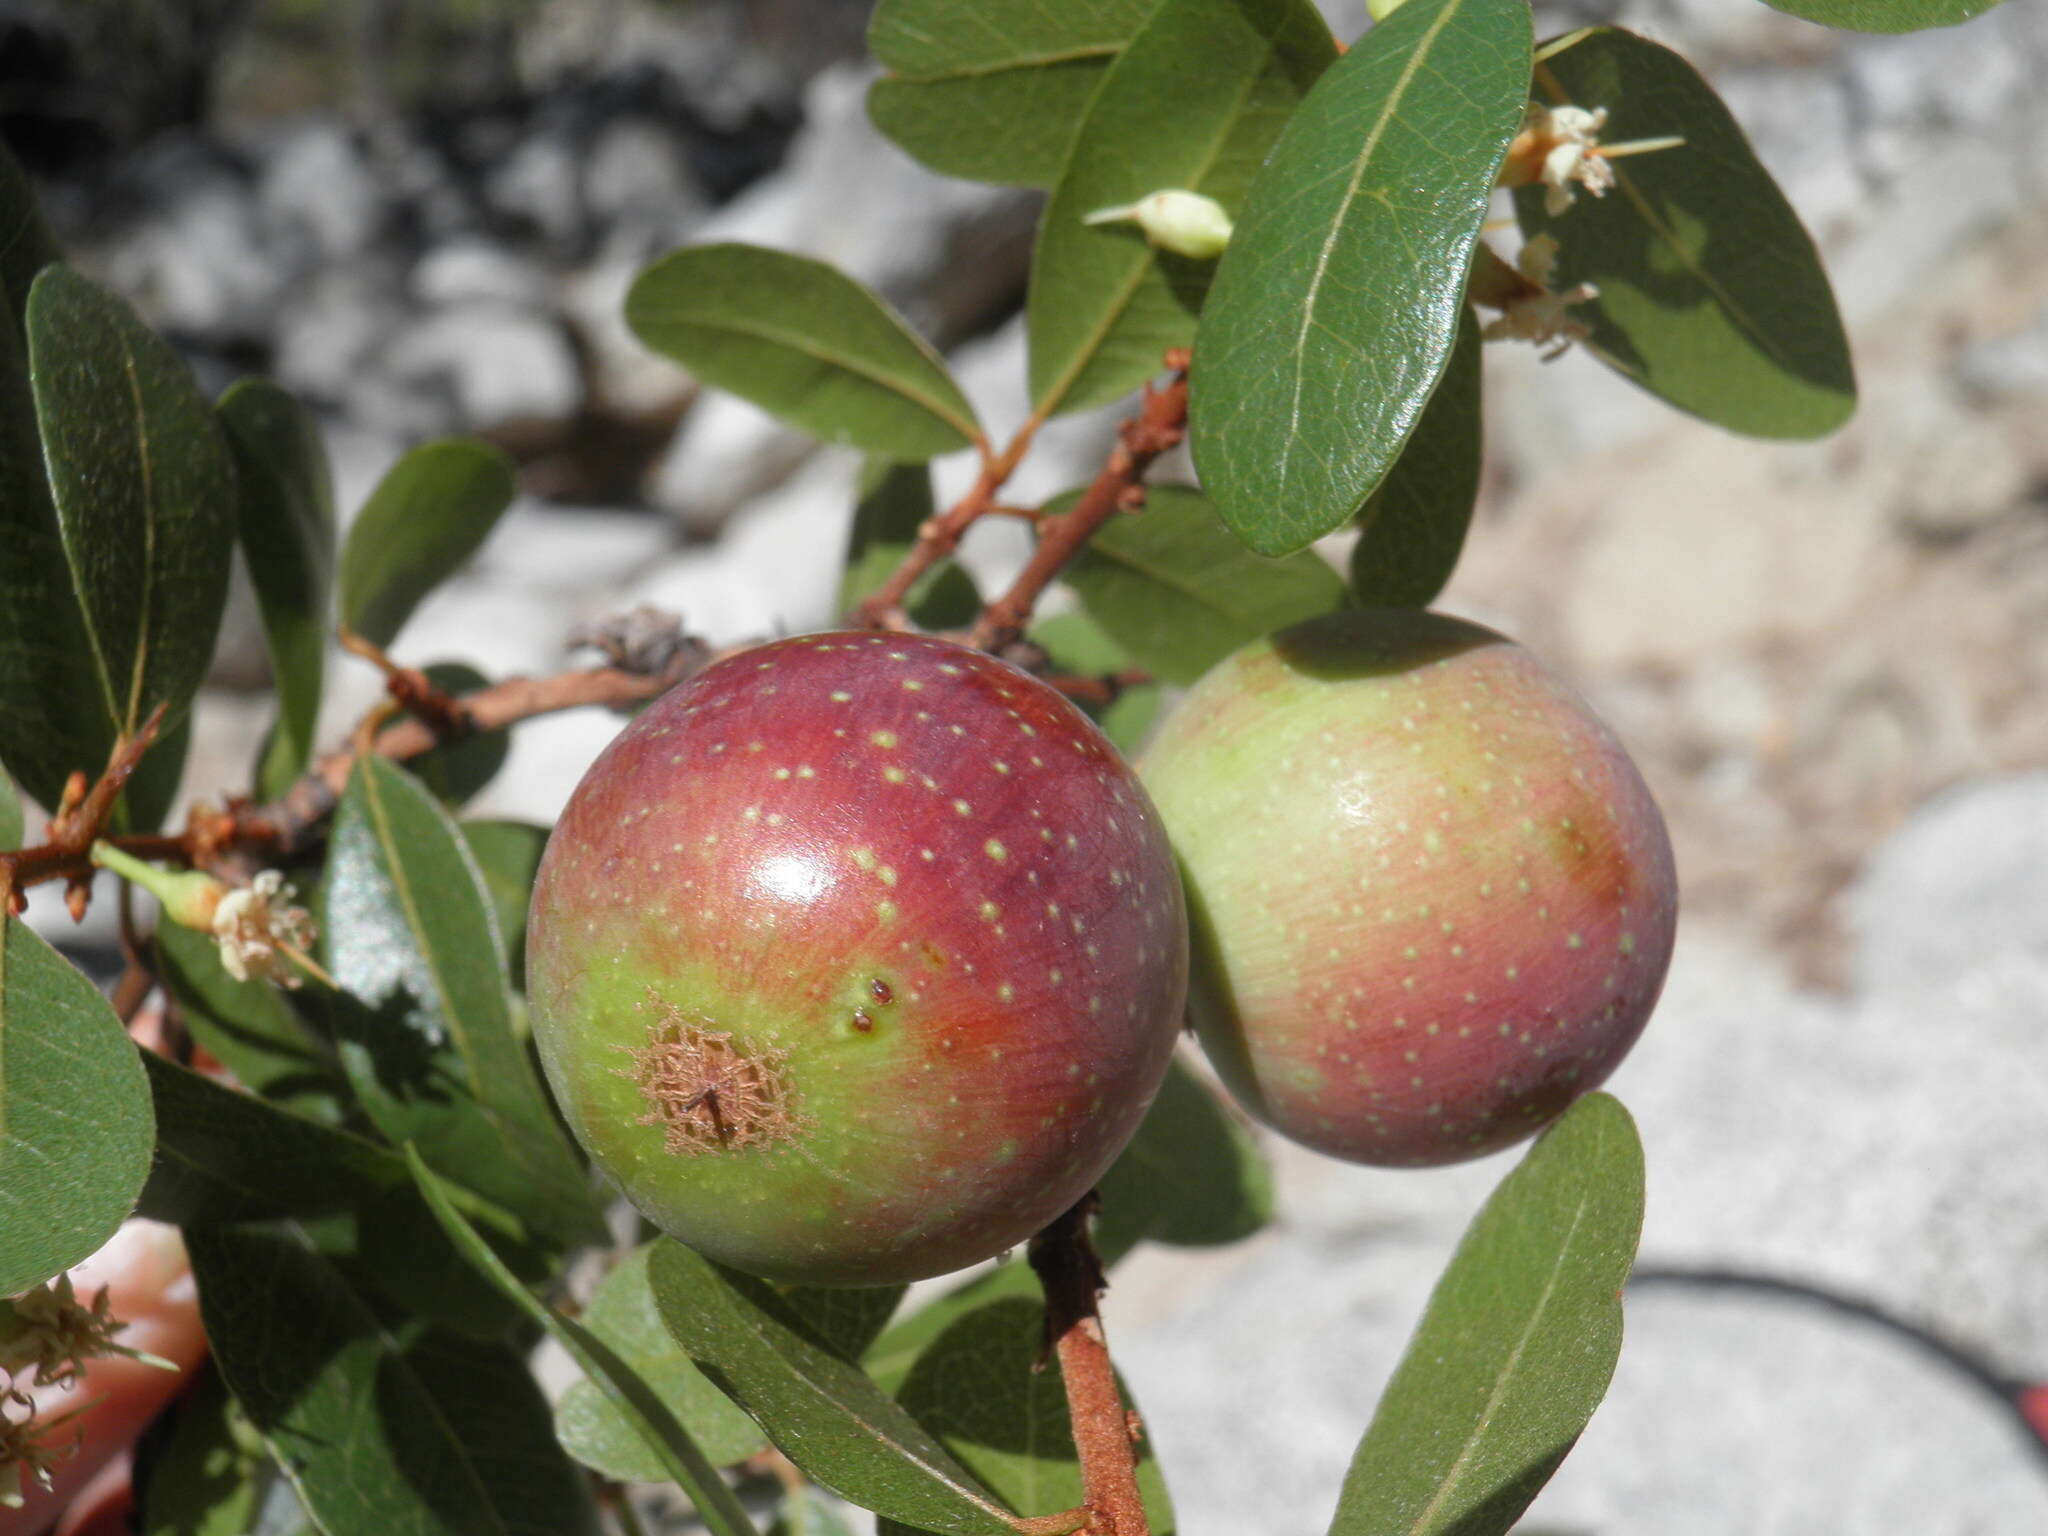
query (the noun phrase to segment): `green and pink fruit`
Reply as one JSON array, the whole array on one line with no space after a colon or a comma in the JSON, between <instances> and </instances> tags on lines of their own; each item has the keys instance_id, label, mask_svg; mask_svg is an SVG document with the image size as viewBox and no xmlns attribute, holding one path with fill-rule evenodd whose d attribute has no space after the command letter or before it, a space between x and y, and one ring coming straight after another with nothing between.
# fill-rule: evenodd
<instances>
[{"instance_id":1,"label":"green and pink fruit","mask_svg":"<svg viewBox=\"0 0 2048 1536\"><path fill-rule=\"evenodd\" d=\"M1395 1166L1437 1165L1480 1155L1525 1138L1607 1077L1638 1038L1660 991L1674 942L1677 885L1666 827L1640 775L1608 729L1529 653L1485 628L1418 610L1335 613L1254 643L1207 673L1168 720L1141 769L1178 852L1194 927L1190 1012L1210 1058L1239 1100L1274 1128L1313 1148L1354 1161Z\"/></svg>"},{"instance_id":2,"label":"green and pink fruit","mask_svg":"<svg viewBox=\"0 0 2048 1536\"><path fill-rule=\"evenodd\" d=\"M593 766L565 810L540 867L529 925L529 997L539 1054L569 1123L594 1160L657 1225L717 1259L772 1279L831 1284L885 1283L945 1273L1017 1245L1083 1195L1134 1133L1163 1076L1180 1025L1186 980L1186 920L1171 851L1142 787L1106 739L1056 691L1005 663L942 641L896 635L826 634L774 643L718 663L648 707Z\"/></svg>"}]
</instances>

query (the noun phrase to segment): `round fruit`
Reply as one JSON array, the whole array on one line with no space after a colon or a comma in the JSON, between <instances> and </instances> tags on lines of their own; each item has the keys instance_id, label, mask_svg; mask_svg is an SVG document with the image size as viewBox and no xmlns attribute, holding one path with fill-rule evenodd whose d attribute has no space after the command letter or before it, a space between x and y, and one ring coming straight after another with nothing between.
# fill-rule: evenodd
<instances>
[{"instance_id":1,"label":"round fruit","mask_svg":"<svg viewBox=\"0 0 2048 1536\"><path fill-rule=\"evenodd\" d=\"M539 1054L569 1123L595 1161L654 1222L712 1257L769 1278L828 1284L884 1283L939 1274L990 1257L1030 1236L1083 1194L1132 1136L1164 1073L1182 1016L1187 944L1180 886L1164 834L1138 780L1093 725L1054 690L1002 662L939 640L896 635L824 634L771 644L722 661L648 707L595 763L567 806L539 868L529 927L529 997Z\"/></svg>"},{"instance_id":2,"label":"round fruit","mask_svg":"<svg viewBox=\"0 0 2048 1536\"><path fill-rule=\"evenodd\" d=\"M1243 1104L1284 1134L1336 1157L1383 1165L1433 1165L1474 1157L1527 1136L1609 1075L1640 1034L1664 981L1675 930L1675 874L1664 823L1637 771L1604 724L1524 650L1483 627L1414 609L1335 613L1252 644L1205 675L1167 722L1141 768L1180 857L1194 929L1190 1012L1213 1063Z\"/></svg>"}]
</instances>

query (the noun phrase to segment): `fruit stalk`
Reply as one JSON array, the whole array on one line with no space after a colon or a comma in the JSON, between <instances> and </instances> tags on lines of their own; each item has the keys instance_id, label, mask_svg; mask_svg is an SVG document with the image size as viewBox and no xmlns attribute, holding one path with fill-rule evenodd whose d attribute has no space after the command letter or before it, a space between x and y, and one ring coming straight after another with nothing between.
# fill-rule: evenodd
<instances>
[{"instance_id":1,"label":"fruit stalk","mask_svg":"<svg viewBox=\"0 0 2048 1536\"><path fill-rule=\"evenodd\" d=\"M1092 1192L1038 1234L1029 1245L1029 1259L1045 1294L1047 1336L1060 1365L1083 1481L1084 1501L1092 1516L1090 1528L1100 1536L1148 1536L1148 1524L1136 1476L1135 1425L1122 1400L1098 1310L1098 1298L1107 1285L1085 1225L1097 1199Z\"/></svg>"}]
</instances>

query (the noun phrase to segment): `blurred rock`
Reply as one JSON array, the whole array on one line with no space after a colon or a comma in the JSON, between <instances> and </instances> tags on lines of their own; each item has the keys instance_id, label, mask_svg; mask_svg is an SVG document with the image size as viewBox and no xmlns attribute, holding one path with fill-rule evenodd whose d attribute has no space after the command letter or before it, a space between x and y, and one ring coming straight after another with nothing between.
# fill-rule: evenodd
<instances>
[{"instance_id":1,"label":"blurred rock","mask_svg":"<svg viewBox=\"0 0 2048 1536\"><path fill-rule=\"evenodd\" d=\"M427 307L482 301L537 309L547 301L551 284L548 277L535 263L499 245L471 239L452 242L427 251L413 268L410 287L413 299Z\"/></svg>"},{"instance_id":2,"label":"blurred rock","mask_svg":"<svg viewBox=\"0 0 2048 1536\"><path fill-rule=\"evenodd\" d=\"M578 361L558 322L535 311L487 301L471 301L439 308L417 325L406 328L386 351L384 362L390 379L402 389L417 391L443 385L451 392L457 421L470 428L487 428L527 420L560 421L573 416L584 399Z\"/></svg>"},{"instance_id":3,"label":"blurred rock","mask_svg":"<svg viewBox=\"0 0 2048 1536\"><path fill-rule=\"evenodd\" d=\"M345 262L361 254L379 240L387 212L386 189L355 136L339 122L317 118L287 136L268 161L261 182L263 213L286 250L301 241L307 249L291 267L301 270L318 265Z\"/></svg>"}]
</instances>

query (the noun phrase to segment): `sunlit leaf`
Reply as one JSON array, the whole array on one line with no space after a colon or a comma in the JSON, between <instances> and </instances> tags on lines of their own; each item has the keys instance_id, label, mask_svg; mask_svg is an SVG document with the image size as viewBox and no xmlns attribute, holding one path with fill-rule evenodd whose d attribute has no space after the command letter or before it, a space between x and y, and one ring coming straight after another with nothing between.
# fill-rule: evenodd
<instances>
[{"instance_id":1,"label":"sunlit leaf","mask_svg":"<svg viewBox=\"0 0 2048 1536\"><path fill-rule=\"evenodd\" d=\"M1481 361L1477 326L1469 307L1462 313L1450 362L1401 453L1359 515L1362 532L1351 558L1351 588L1364 606L1425 607L1437 597L1455 569L1473 515L1482 470Z\"/></svg>"},{"instance_id":2,"label":"sunlit leaf","mask_svg":"<svg viewBox=\"0 0 2048 1536\"><path fill-rule=\"evenodd\" d=\"M1057 178L1075 129L1111 60L1142 24L1157 0L1065 0L1054 6L1031 0L880 0L868 28L869 49L891 74L870 87L868 111L878 128L926 165L945 174L989 182L1049 186Z\"/></svg>"},{"instance_id":3,"label":"sunlit leaf","mask_svg":"<svg viewBox=\"0 0 2048 1536\"><path fill-rule=\"evenodd\" d=\"M1935 27L1955 25L1982 14L1998 5L2001 0L1764 0L1778 10L1838 29L1877 33L1902 33Z\"/></svg>"},{"instance_id":4,"label":"sunlit leaf","mask_svg":"<svg viewBox=\"0 0 2048 1536\"><path fill-rule=\"evenodd\" d=\"M1479 1212L1457 1249L1352 1461L1330 1536L1496 1536L1509 1530L1573 1445L1608 1388L1622 1339L1622 1290L1635 1255L1643 1211L1643 1162L1633 1122L1617 1100L1597 1093L1581 1099L1547 1131Z\"/></svg>"},{"instance_id":5,"label":"sunlit leaf","mask_svg":"<svg viewBox=\"0 0 2048 1536\"><path fill-rule=\"evenodd\" d=\"M1326 561L1310 551L1273 559L1250 552L1221 522L1207 498L1187 488L1162 486L1150 489L1143 512L1107 523L1063 575L1096 623L1144 669L1165 682L1189 684L1233 651L1273 630L1344 605L1346 585Z\"/></svg>"},{"instance_id":6,"label":"sunlit leaf","mask_svg":"<svg viewBox=\"0 0 2048 1536\"><path fill-rule=\"evenodd\" d=\"M1204 486L1228 526L1259 554L1289 554L1349 521L1394 462L1449 360L1472 254L1498 168L1523 116L1531 69L1530 15L1522 0L1408 0L1325 73L1282 134L1258 177L1215 275L1194 348L1190 406L1191 447Z\"/></svg>"},{"instance_id":7,"label":"sunlit leaf","mask_svg":"<svg viewBox=\"0 0 2048 1536\"><path fill-rule=\"evenodd\" d=\"M1078 409L1119 397L1158 371L1166 348L1189 345L1215 263L1155 250L1132 223L1087 224L1084 217L1168 189L1198 192L1236 214L1258 167L1293 111L1337 54L1328 26L1309 0L1165 0L1107 70L1042 218L1033 259L1029 308L1030 396L1040 412Z\"/></svg>"},{"instance_id":8,"label":"sunlit leaf","mask_svg":"<svg viewBox=\"0 0 2048 1536\"><path fill-rule=\"evenodd\" d=\"M341 1059L362 1105L381 1131L394 1142L416 1141L435 1170L529 1220L562 1243L603 1239L594 1195L545 1099L527 1054L514 1033L503 948L478 871L458 830L426 789L398 767L374 755L359 761L335 819L324 883L326 965L342 989L329 997Z\"/></svg>"},{"instance_id":9,"label":"sunlit leaf","mask_svg":"<svg viewBox=\"0 0 2048 1536\"><path fill-rule=\"evenodd\" d=\"M659 260L641 273L626 297L625 318L643 343L683 364L704 382L731 391L816 437L903 462L918 462L969 444L980 435L973 410L935 352L869 290L826 263L761 247L728 243L685 248Z\"/></svg>"},{"instance_id":10,"label":"sunlit leaf","mask_svg":"<svg viewBox=\"0 0 2048 1536\"><path fill-rule=\"evenodd\" d=\"M138 1490L144 1536L294 1536L306 1527L305 1512L253 1426L226 1389L217 1370L208 1367L173 1411L170 1433L139 1466Z\"/></svg>"},{"instance_id":11,"label":"sunlit leaf","mask_svg":"<svg viewBox=\"0 0 2048 1536\"><path fill-rule=\"evenodd\" d=\"M1549 235L1559 245L1552 286L1597 285L1598 298L1573 308L1593 329L1588 351L1668 402L1734 431L1771 438L1816 438L1837 428L1854 409L1856 388L1845 337L1827 277L1810 236L1717 94L1681 55L1622 29L1597 27L1550 57L1536 74L1539 99L1607 110L1603 143L1682 135L1682 146L1612 161L1617 185L1598 199L1583 195L1556 215L1546 211L1543 187L1523 188L1515 196L1516 214L1526 235Z\"/></svg>"},{"instance_id":12,"label":"sunlit leaf","mask_svg":"<svg viewBox=\"0 0 2048 1536\"><path fill-rule=\"evenodd\" d=\"M815 1481L861 1506L924 1530L968 1536L1012 1536L1008 1517L941 1445L880 1390L858 1365L829 1343L767 1284L710 1262L678 1242L659 1244L649 1266L653 1290L663 1319L701 1369L749 1412L781 1450Z\"/></svg>"},{"instance_id":13,"label":"sunlit leaf","mask_svg":"<svg viewBox=\"0 0 2048 1536\"><path fill-rule=\"evenodd\" d=\"M519 821L482 819L462 821L459 828L476 862L506 948L509 975L514 989L523 989L526 928L533 884L549 834L545 827Z\"/></svg>"},{"instance_id":14,"label":"sunlit leaf","mask_svg":"<svg viewBox=\"0 0 2048 1536\"><path fill-rule=\"evenodd\" d=\"M13 1295L60 1273L96 1250L129 1214L148 1174L154 1131L148 1085L120 1021L90 982L21 921L0 913L0 1296Z\"/></svg>"},{"instance_id":15,"label":"sunlit leaf","mask_svg":"<svg viewBox=\"0 0 2048 1536\"><path fill-rule=\"evenodd\" d=\"M0 769L0 850L14 849L23 845L26 831L24 812L20 798L13 784L6 775L4 769Z\"/></svg>"},{"instance_id":16,"label":"sunlit leaf","mask_svg":"<svg viewBox=\"0 0 2048 1536\"><path fill-rule=\"evenodd\" d=\"M384 476L348 530L339 565L339 622L379 646L388 646L422 599L456 570L480 547L514 497L516 482L513 462L496 447L471 439L445 439L425 444L407 453Z\"/></svg>"}]
</instances>

